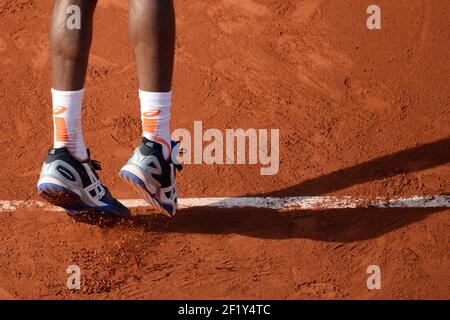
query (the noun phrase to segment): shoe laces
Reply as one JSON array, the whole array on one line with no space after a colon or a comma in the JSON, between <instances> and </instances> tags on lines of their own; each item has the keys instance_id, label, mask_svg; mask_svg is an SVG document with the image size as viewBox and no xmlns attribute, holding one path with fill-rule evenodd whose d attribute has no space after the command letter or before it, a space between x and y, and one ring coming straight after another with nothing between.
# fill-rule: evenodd
<instances>
[{"instance_id":1,"label":"shoe laces","mask_svg":"<svg viewBox=\"0 0 450 320\"><path fill-rule=\"evenodd\" d=\"M175 154L175 160L177 156L181 156L184 154L185 150L186 149L180 148L180 142L178 141L177 140L173 146L172 147L172 151L171 149L172 154ZM175 163L171 155L171 161L174 165L175 169L180 172L183 170L183 166L177 159Z\"/></svg>"},{"instance_id":2,"label":"shoe laces","mask_svg":"<svg viewBox=\"0 0 450 320\"><path fill-rule=\"evenodd\" d=\"M181 164L177 164L173 163L175 168L178 172L181 172L183 169L183 165Z\"/></svg>"},{"instance_id":3,"label":"shoe laces","mask_svg":"<svg viewBox=\"0 0 450 320\"><path fill-rule=\"evenodd\" d=\"M88 162L93 170L96 171L100 171L102 170L101 163L99 161L93 160L90 158L91 154L90 149L87 149L88 158L89 158Z\"/></svg>"},{"instance_id":4,"label":"shoe laces","mask_svg":"<svg viewBox=\"0 0 450 320\"><path fill-rule=\"evenodd\" d=\"M90 160L91 165L94 170L98 171L102 170L102 167L100 162L95 160Z\"/></svg>"}]
</instances>

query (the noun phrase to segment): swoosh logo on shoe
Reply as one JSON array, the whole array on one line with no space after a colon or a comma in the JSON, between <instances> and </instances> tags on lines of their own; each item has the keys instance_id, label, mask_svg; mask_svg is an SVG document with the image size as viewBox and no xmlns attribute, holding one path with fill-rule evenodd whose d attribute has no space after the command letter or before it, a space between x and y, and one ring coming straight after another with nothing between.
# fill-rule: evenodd
<instances>
[{"instance_id":1,"label":"swoosh logo on shoe","mask_svg":"<svg viewBox=\"0 0 450 320\"><path fill-rule=\"evenodd\" d=\"M68 108L66 107L60 106L53 108L53 115L60 115L66 112Z\"/></svg>"}]
</instances>

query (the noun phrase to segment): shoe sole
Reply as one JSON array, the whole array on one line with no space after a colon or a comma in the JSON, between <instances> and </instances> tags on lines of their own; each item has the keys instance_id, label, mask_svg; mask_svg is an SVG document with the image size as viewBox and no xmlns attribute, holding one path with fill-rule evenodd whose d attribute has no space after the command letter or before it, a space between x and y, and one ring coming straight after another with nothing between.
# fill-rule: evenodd
<instances>
[{"instance_id":1,"label":"shoe sole","mask_svg":"<svg viewBox=\"0 0 450 320\"><path fill-rule=\"evenodd\" d=\"M115 217L126 218L127 215L114 212L105 208L97 208L88 206L82 202L79 196L65 187L50 183L43 183L38 186L38 193L41 198L55 206L61 207L65 210L70 214L105 214L114 215Z\"/></svg>"},{"instance_id":2,"label":"shoe sole","mask_svg":"<svg viewBox=\"0 0 450 320\"><path fill-rule=\"evenodd\" d=\"M122 180L131 185L136 192L154 209L168 217L172 219L176 212L172 215L161 205L147 189L144 182L137 176L131 172L123 169L118 173Z\"/></svg>"}]
</instances>

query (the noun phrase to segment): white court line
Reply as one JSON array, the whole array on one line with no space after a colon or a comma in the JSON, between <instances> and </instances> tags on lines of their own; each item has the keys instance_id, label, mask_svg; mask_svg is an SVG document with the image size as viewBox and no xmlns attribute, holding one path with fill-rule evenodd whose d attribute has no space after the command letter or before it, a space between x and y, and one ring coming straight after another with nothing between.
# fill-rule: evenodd
<instances>
[{"instance_id":1,"label":"white court line","mask_svg":"<svg viewBox=\"0 0 450 320\"><path fill-rule=\"evenodd\" d=\"M378 197L374 199L369 199L361 197L343 196L306 196L302 197L246 197L224 198L187 198L179 200L179 208L186 208L204 207L227 208L261 208L278 210L337 209L368 208L450 208L450 196L416 196L404 198L393 198L389 199ZM61 208L55 207L41 201L29 200L4 200L0 202L0 212L11 212L21 209L52 211L63 211ZM148 204L144 200L138 199L127 199L119 201L129 208L148 207Z\"/></svg>"}]
</instances>

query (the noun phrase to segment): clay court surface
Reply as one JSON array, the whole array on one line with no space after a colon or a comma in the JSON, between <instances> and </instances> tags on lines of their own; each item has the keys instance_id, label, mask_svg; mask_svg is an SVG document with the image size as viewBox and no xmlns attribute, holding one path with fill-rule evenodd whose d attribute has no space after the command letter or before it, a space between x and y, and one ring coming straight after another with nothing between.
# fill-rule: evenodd
<instances>
[{"instance_id":1,"label":"clay court surface","mask_svg":"<svg viewBox=\"0 0 450 320\"><path fill-rule=\"evenodd\" d=\"M444 196L450 194L450 44L449 40L450 2L438 0L376 0L382 11L382 30L367 30L367 8L374 1L358 0L247 0L175 1L178 31L172 128L193 128L194 120L202 120L204 128L280 128L280 172L273 176L260 176L260 165L188 165L178 179L180 197L352 196L370 199L378 197ZM108 227L74 221L64 213L22 208L0 211L0 298L63 299L219 298L320 299L450 298L449 208L365 208L322 210L219 209L206 207L181 210L171 221L145 208L132 209L133 219ZM35 188L42 162L52 142L52 130L48 36L52 0L0 0L0 200L39 200ZM133 54L127 38L127 2L100 0L95 19L95 35L86 86L84 117L85 137L95 159L102 161L101 179L120 200L138 198L116 175L139 140L140 128L137 81ZM83 279L81 290L72 292L66 288L67 266L79 265ZM382 290L367 290L367 266L379 264L382 274Z\"/></svg>"}]
</instances>

